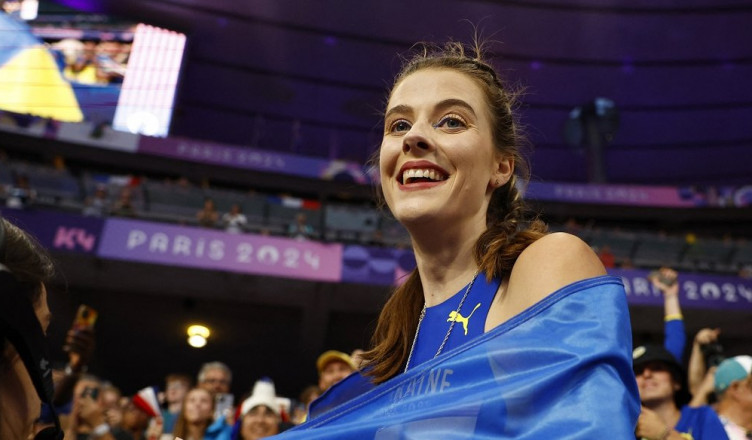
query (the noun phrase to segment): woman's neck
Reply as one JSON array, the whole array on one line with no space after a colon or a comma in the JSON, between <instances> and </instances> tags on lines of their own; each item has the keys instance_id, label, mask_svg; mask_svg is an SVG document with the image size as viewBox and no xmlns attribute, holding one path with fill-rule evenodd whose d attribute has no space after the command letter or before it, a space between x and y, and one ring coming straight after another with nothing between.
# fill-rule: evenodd
<instances>
[{"instance_id":1,"label":"woman's neck","mask_svg":"<svg viewBox=\"0 0 752 440\"><path fill-rule=\"evenodd\" d=\"M208 423L204 422L198 423L188 423L186 427L186 440L203 440L206 429L208 427Z\"/></svg>"},{"instance_id":2,"label":"woman's neck","mask_svg":"<svg viewBox=\"0 0 752 440\"><path fill-rule=\"evenodd\" d=\"M441 303L455 293L465 285L470 282L477 270L477 266L474 256L474 248L481 231L466 230L453 233L448 229L439 236L423 237L413 235L413 248L424 294L426 305L431 306Z\"/></svg>"}]
</instances>

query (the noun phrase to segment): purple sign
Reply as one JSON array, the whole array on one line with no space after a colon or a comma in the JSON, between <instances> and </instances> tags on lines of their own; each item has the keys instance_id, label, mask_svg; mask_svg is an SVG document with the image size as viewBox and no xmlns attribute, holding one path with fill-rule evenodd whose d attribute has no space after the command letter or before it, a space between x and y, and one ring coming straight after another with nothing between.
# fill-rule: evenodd
<instances>
[{"instance_id":1,"label":"purple sign","mask_svg":"<svg viewBox=\"0 0 752 440\"><path fill-rule=\"evenodd\" d=\"M680 289L680 302L682 307L705 309L731 309L739 311L752 311L752 279L744 279L739 277L710 275L693 273L681 273L679 277ZM624 283L629 304L642 305L663 306L664 301L661 293L655 289L647 278L649 271L645 270L626 270L612 269L608 271L612 275L621 277Z\"/></svg>"},{"instance_id":2,"label":"purple sign","mask_svg":"<svg viewBox=\"0 0 752 440\"><path fill-rule=\"evenodd\" d=\"M5 218L35 236L44 247L52 251L80 253L94 253L97 248L97 243L102 229L103 219L34 209L20 210L5 208L1 212Z\"/></svg>"},{"instance_id":3,"label":"purple sign","mask_svg":"<svg viewBox=\"0 0 752 440\"><path fill-rule=\"evenodd\" d=\"M188 161L230 167L256 170L266 172L287 174L326 180L343 180L364 184L369 182L369 178L364 172L362 167L356 163L343 161L332 161L323 159L280 153L248 147L243 147L175 137L161 138L142 136L139 141L138 152L175 158Z\"/></svg>"},{"instance_id":4,"label":"purple sign","mask_svg":"<svg viewBox=\"0 0 752 440\"><path fill-rule=\"evenodd\" d=\"M98 253L100 257L159 264L231 271L264 275L326 281L339 281L341 276L342 246L338 244L329 244L263 236L230 234L213 230L121 219L109 219L105 224Z\"/></svg>"},{"instance_id":5,"label":"purple sign","mask_svg":"<svg viewBox=\"0 0 752 440\"><path fill-rule=\"evenodd\" d=\"M696 207L743 207L752 205L752 186L734 187L672 187L629 185L589 184L549 183L537 182L531 182L526 191L526 198L537 200L543 200L570 203L610 204L615 205L689 208Z\"/></svg>"},{"instance_id":6,"label":"purple sign","mask_svg":"<svg viewBox=\"0 0 752 440\"><path fill-rule=\"evenodd\" d=\"M684 200L676 187L641 186L637 185L612 185L551 183L531 182L526 191L526 198L538 200L545 200L574 203L609 204L635 206L690 207L696 206L692 200Z\"/></svg>"},{"instance_id":7,"label":"purple sign","mask_svg":"<svg viewBox=\"0 0 752 440\"><path fill-rule=\"evenodd\" d=\"M391 286L401 283L403 277L415 267L415 260L412 251L387 248L347 245L344 250L342 258L342 281L366 284L386 285Z\"/></svg>"}]
</instances>

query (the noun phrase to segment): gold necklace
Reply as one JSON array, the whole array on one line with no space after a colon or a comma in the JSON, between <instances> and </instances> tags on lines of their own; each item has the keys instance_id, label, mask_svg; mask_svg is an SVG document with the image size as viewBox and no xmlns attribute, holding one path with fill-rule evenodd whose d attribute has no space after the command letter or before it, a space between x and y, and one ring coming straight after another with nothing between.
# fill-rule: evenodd
<instances>
[{"instance_id":1,"label":"gold necklace","mask_svg":"<svg viewBox=\"0 0 752 440\"><path fill-rule=\"evenodd\" d=\"M415 333L405 368L403 372L407 372L412 358L414 349L421 326L421 325L426 313L426 305L424 300L424 304L420 314ZM477 269L471 281L468 285L463 295L455 313L459 315L461 308L467 297L479 273ZM433 358L437 357L442 351L453 329L456 320L452 320L444 338Z\"/></svg>"}]
</instances>

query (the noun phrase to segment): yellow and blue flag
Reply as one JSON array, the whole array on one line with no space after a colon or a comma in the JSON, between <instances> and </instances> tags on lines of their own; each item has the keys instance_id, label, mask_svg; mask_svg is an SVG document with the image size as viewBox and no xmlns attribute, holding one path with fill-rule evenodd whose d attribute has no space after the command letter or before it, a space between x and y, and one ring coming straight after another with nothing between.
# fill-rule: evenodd
<instances>
[{"instance_id":1,"label":"yellow and blue flag","mask_svg":"<svg viewBox=\"0 0 752 440\"><path fill-rule=\"evenodd\" d=\"M73 89L69 81L65 80L55 59L42 42L32 34L28 26L23 22L15 19L11 16L0 12L0 109L22 114L27 114L69 122L81 122L84 117Z\"/></svg>"},{"instance_id":2,"label":"yellow and blue flag","mask_svg":"<svg viewBox=\"0 0 752 440\"><path fill-rule=\"evenodd\" d=\"M612 438L617 440L633 438L640 405L631 359L632 338L625 291L621 280L615 277L603 276L574 283L554 293L509 321L465 344L369 390L365 379L356 373L330 389L312 405L309 421L276 437L280 439L372 439L376 440L409 439L555 439L560 440Z\"/></svg>"}]
</instances>

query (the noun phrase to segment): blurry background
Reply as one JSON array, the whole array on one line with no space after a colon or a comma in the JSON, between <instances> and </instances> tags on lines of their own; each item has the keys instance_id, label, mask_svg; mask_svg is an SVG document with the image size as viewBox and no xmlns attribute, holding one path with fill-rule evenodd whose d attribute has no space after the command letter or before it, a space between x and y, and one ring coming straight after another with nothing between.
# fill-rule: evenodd
<instances>
[{"instance_id":1,"label":"blurry background","mask_svg":"<svg viewBox=\"0 0 752 440\"><path fill-rule=\"evenodd\" d=\"M534 183L567 185L552 197L530 198L555 229L578 233L599 251L610 249L616 269L637 278L662 263L705 276L727 276L729 289L720 281L704 291L699 281L694 294L717 299L734 295L736 305L685 307L688 342L702 326L722 327L722 343L729 354L752 353L752 291L748 279L752 213L744 187L752 184L752 0L715 0L375 1L209 0L39 1L39 16L22 29L3 24L0 78L2 116L0 182L11 189L24 174L35 191L37 220L18 214L29 225L57 216L85 214L100 187L107 189L105 215L124 198L130 198L134 209L119 214L192 230L205 197L213 197L222 216L237 201L249 220L244 234L284 236L298 212L305 212L317 242L346 245L344 260L354 274L361 266L399 260L406 271L411 262L400 253L408 244L403 230L375 207L364 164L381 142L381 110L402 58L416 41L471 40L475 28L490 41L489 53L511 86L524 88L519 113L534 148L531 158ZM280 394L295 395L316 377L314 358L326 349L366 348L374 320L389 291L387 283L345 278L347 282L316 281L291 275L273 277L216 268L113 259L80 247L75 234L60 238L58 229L50 238L57 251L64 279L50 297L55 316L51 336L58 347L79 302L99 309L97 355L91 369L130 392L148 384L158 384L168 371L195 373L202 362L222 359L235 371L234 393L242 394L262 375L273 376ZM11 74L16 51L35 47L35 37L49 48L67 38L99 45L95 52L113 59L134 47L139 23L146 24L143 57L130 52L118 66L89 80L64 75L76 62L57 55L62 79L41 78L62 87L81 114L69 119L7 105L11 93L34 82ZM669 187L690 206L630 203L594 203L586 195L610 185ZM662 303L631 303L635 342L662 340ZM185 344L185 329L190 322L204 322L214 331L205 349L194 349ZM313 178L295 158L331 165L334 170ZM128 130L164 137L168 128L173 153L158 154L162 141L128 134ZM154 109L128 112L119 132L111 129L118 112L149 104ZM69 124L24 117L25 112L74 123ZM6 1L6 11L19 15L18 7ZM165 121L164 133L155 128L154 120ZM146 68L129 79L129 69ZM55 221L79 223L67 217L55 217ZM148 33L157 26L168 36Z\"/></svg>"}]
</instances>

